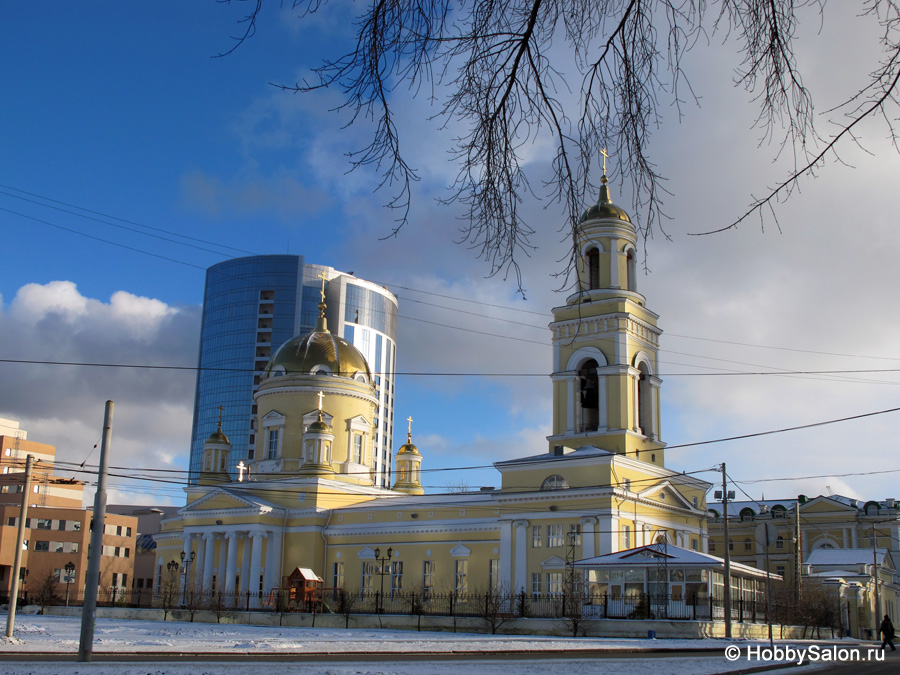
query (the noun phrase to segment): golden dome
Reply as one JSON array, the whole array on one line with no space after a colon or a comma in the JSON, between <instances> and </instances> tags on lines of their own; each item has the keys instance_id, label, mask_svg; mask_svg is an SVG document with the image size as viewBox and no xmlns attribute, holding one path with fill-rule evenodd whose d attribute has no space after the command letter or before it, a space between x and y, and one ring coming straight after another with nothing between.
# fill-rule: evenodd
<instances>
[{"instance_id":1,"label":"golden dome","mask_svg":"<svg viewBox=\"0 0 900 675\"><path fill-rule=\"evenodd\" d=\"M206 443L210 443L231 444L228 438L222 431L220 426L216 431L211 434L206 441Z\"/></svg>"},{"instance_id":2,"label":"golden dome","mask_svg":"<svg viewBox=\"0 0 900 675\"><path fill-rule=\"evenodd\" d=\"M420 454L416 445L411 442L411 434L408 434L407 443L400 447L397 454L413 454L418 455Z\"/></svg>"},{"instance_id":3,"label":"golden dome","mask_svg":"<svg viewBox=\"0 0 900 675\"><path fill-rule=\"evenodd\" d=\"M322 411L319 409L318 418L316 421L309 425L307 431L311 433L324 434L332 434L333 428L328 423L324 421Z\"/></svg>"},{"instance_id":4,"label":"golden dome","mask_svg":"<svg viewBox=\"0 0 900 675\"><path fill-rule=\"evenodd\" d=\"M265 372L266 377L281 374L312 374L323 371L336 376L352 378L359 374L365 375L367 382L371 382L371 375L367 362L361 353L349 342L326 331L315 331L306 335L295 337L280 347L268 363Z\"/></svg>"},{"instance_id":5,"label":"golden dome","mask_svg":"<svg viewBox=\"0 0 900 675\"><path fill-rule=\"evenodd\" d=\"M612 203L609 192L605 174L600 181L602 181L600 195L598 202L587 209L583 214L580 220L582 223L590 220L603 219L617 219L626 222L631 223L629 215L621 208Z\"/></svg>"}]
</instances>

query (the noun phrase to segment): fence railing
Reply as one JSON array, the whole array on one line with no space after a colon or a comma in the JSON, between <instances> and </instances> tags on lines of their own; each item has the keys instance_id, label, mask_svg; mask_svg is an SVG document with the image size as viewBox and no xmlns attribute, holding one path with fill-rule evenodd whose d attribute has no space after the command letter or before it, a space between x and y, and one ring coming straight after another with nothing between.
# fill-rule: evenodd
<instances>
[{"instance_id":1,"label":"fence railing","mask_svg":"<svg viewBox=\"0 0 900 675\"><path fill-rule=\"evenodd\" d=\"M169 589L122 589L112 587L99 589L97 607L159 608L167 610L228 612L255 611L281 613L370 614L512 618L516 617L643 620L654 619L681 620L723 620L724 604L721 599L706 596L689 598L678 596L638 593L625 595L537 594L522 592L515 594L487 593L440 593L417 591L363 593L341 589L325 589L302 600L293 600L287 591L273 591L267 594L249 592L233 593ZM766 621L765 603L738 598L732 603L732 621L753 623ZM83 594L72 591L68 598L70 606L82 605ZM56 597L45 604L63 605L62 598ZM28 602L39 603L33 592Z\"/></svg>"}]
</instances>

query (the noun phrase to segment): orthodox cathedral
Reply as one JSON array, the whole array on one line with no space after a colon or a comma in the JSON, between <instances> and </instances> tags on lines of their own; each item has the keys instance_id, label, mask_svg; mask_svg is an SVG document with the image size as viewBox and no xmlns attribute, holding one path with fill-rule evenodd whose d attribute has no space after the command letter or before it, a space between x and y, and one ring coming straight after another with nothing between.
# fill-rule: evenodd
<instances>
[{"instance_id":1,"label":"orthodox cathedral","mask_svg":"<svg viewBox=\"0 0 900 675\"><path fill-rule=\"evenodd\" d=\"M705 495L711 484L666 468L661 433L657 318L636 288L636 232L626 212L611 202L605 175L599 200L582 215L578 235L577 290L553 311L552 339L553 424L546 451L494 464L501 474L501 488L456 494L425 495L419 471L427 459L413 443L410 419L406 442L394 455L394 485L389 489L377 486L374 471L376 388L369 365L355 346L327 331L324 284L316 329L286 342L270 359L255 395L259 439L253 459L231 466L232 446L220 427L205 441L199 481L187 488L187 503L157 534L156 584L158 589L169 561L186 560L185 577L197 589L249 594L255 608L297 568L312 570L330 588L377 592L383 551L390 549L389 589L461 593L485 591L552 593L561 591L566 563L662 541L696 551L707 551Z\"/></svg>"}]
</instances>

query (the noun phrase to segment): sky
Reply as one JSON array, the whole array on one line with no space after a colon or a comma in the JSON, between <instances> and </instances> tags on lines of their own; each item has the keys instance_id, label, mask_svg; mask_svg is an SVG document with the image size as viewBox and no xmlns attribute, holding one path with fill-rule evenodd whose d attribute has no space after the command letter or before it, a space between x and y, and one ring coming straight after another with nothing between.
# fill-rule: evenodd
<instances>
[{"instance_id":1,"label":"sky","mask_svg":"<svg viewBox=\"0 0 900 675\"><path fill-rule=\"evenodd\" d=\"M188 460L204 269L220 260L247 254L293 253L388 286L399 297L398 368L407 375L397 378L395 425L410 416L424 469L483 468L425 473L431 492L454 486L500 486L492 462L546 451L551 417L550 309L566 301L555 276L567 251L558 230L564 213L547 201L526 201L538 248L522 261L524 295L512 280L497 276L458 240L459 212L438 202L457 173L446 152L454 129L440 129L429 100L399 87L392 95L411 162L419 171L409 223L392 239L395 215L373 169L350 171L346 154L363 146L371 129L364 118L348 128L339 92L293 95L272 85L298 82L325 58L339 56L352 38L351 8L333 3L310 17L276 4L264 6L255 36L226 57L249 6L241 2L71 3L37 1L7 6L0 30L0 127L4 138L0 160L0 383L0 417L18 420L30 440L56 445L60 462L96 462L105 400L115 401L110 464L133 476L141 468L185 470ZM662 425L667 465L679 471L711 469L726 461L739 500L836 493L863 499L897 498L895 429L900 408L896 253L899 157L882 122L864 123L858 130L859 145L847 145L772 216L717 235L690 236L731 223L754 198L784 177L787 158L761 141L751 94L733 86L739 54L714 34L689 53L687 65L697 100L667 111L649 150L666 180L666 234L650 239L638 289L661 320ZM797 52L828 134L825 111L851 96L878 59L877 26L832 3L824 16L804 15ZM117 476L111 481L110 503L183 504L184 494L177 483L127 483ZM553 147L538 143L527 159L536 186L552 160ZM40 361L184 367L180 370L46 365ZM855 420L725 442L702 443L847 418ZM614 179L612 199L626 207L631 199ZM478 377L479 373L526 375Z\"/></svg>"},{"instance_id":2,"label":"sky","mask_svg":"<svg viewBox=\"0 0 900 675\"><path fill-rule=\"evenodd\" d=\"M304 657L282 662L266 660L266 672L344 675L368 675L477 672L491 675L509 672L512 663L516 673L535 675L557 673L562 669L585 673L618 673L625 675L645 673L649 659L658 670L673 675L732 672L758 660L746 652L734 661L726 660L723 652L728 642L720 639L675 640L515 635L497 635L457 632L309 628L110 619L100 617L95 625L93 655L104 653L154 653L158 660L156 673L188 675L197 671L197 664L182 660L184 653L217 653L217 661L204 663L203 672L212 675L238 675L248 667L237 659L244 655L300 654ZM5 652L77 653L80 639L80 617L18 615L12 639L0 636L0 649ZM147 664L107 663L96 659L89 664L67 664L67 672L100 675L146 674ZM338 651L346 655L375 652L436 654L432 661L377 659L370 664L360 661L314 660L317 653L333 655ZM59 673L59 664L29 661L21 662L3 661L3 670L9 675ZM634 652L687 649L696 650L695 655L677 657L658 654L635 657ZM527 657L478 659L478 654L502 651L533 653ZM577 658L571 655L583 650L610 650L610 656ZM230 654L236 655L235 662L218 661ZM473 652L472 660L457 660L467 652ZM554 658L554 652L566 652L565 659ZM446 652L456 654L454 659L441 658ZM853 640L847 644L848 650L859 645ZM799 667L778 670L789 674ZM631 652L618 658L616 653Z\"/></svg>"}]
</instances>

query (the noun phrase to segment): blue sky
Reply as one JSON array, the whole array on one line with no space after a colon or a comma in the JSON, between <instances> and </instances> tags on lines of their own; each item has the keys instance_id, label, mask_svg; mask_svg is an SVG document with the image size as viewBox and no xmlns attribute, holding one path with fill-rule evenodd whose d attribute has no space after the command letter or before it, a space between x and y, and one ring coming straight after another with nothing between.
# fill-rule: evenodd
<instances>
[{"instance_id":1,"label":"blue sky","mask_svg":"<svg viewBox=\"0 0 900 675\"><path fill-rule=\"evenodd\" d=\"M6 8L0 42L0 126L4 137L0 175L0 226L4 241L0 280L0 359L195 365L204 268L234 254L291 252L388 285L400 298L399 368L406 372L550 373L549 308L565 301L552 275L565 251L556 229L563 215L553 204L530 203L539 249L523 262L525 299L456 241L459 214L435 201L456 174L445 153L452 130L439 131L426 101L395 92L403 137L420 174L409 225L389 240L394 217L373 171L348 172L346 154L366 142L366 122L346 128L337 92L298 95L282 92L269 83L293 83L346 43L352 24L344 6L301 20L289 10L266 6L255 37L228 57L212 58L231 47L247 5L209 1L188 3L22 2ZM647 273L638 283L663 327L663 439L678 444L783 428L898 407L897 373L791 376L709 375L727 369L741 372L898 368L896 180L900 163L879 125L864 125L860 132L867 152L848 146L841 164L831 162L770 220L709 238L687 234L727 224L784 171L772 147L759 146L750 94L729 86L738 59L730 49L714 46L690 56L700 106L688 105L681 124L672 115L654 137L653 155L667 177L668 234L648 242ZM193 374L1 363L0 417L20 420L32 440L54 443L64 461L82 462L99 436L105 399L116 400L113 465L184 468L188 457ZM550 378L403 377L397 384L397 430L409 415L427 468L479 465L545 450L550 420ZM830 478L744 485L754 498L833 492L868 498L895 496L896 473L856 477L842 474L893 469L895 413L847 423L735 442L670 451L667 462L680 470L704 469L725 460L737 480L832 474ZM872 34L855 17L828 14L819 37L815 20L806 25L799 55L823 109L841 100L877 58ZM428 475L429 484L498 485L499 473L486 471ZM156 488L139 495L121 486L113 501L182 501L177 490ZM552 158L552 148L537 145L529 167L538 177ZM73 215L69 205L89 209L102 223ZM830 48L838 39L855 45L849 54Z\"/></svg>"}]
</instances>

